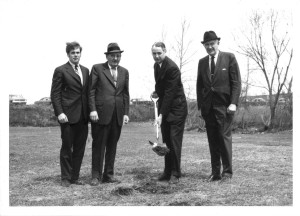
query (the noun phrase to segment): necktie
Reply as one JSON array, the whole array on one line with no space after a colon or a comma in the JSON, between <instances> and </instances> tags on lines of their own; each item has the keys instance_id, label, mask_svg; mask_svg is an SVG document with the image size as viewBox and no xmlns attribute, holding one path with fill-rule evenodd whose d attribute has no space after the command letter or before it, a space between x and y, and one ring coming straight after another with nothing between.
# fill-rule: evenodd
<instances>
[{"instance_id":1,"label":"necktie","mask_svg":"<svg viewBox=\"0 0 300 216\"><path fill-rule=\"evenodd\" d=\"M215 69L215 64L214 60L215 56L211 56L211 76L213 77Z\"/></svg>"},{"instance_id":2,"label":"necktie","mask_svg":"<svg viewBox=\"0 0 300 216\"><path fill-rule=\"evenodd\" d=\"M79 76L78 69L78 65L75 65L75 71Z\"/></svg>"},{"instance_id":3,"label":"necktie","mask_svg":"<svg viewBox=\"0 0 300 216\"><path fill-rule=\"evenodd\" d=\"M115 68L111 68L112 74L114 81L115 87L117 83L117 76L116 72L117 72Z\"/></svg>"},{"instance_id":4,"label":"necktie","mask_svg":"<svg viewBox=\"0 0 300 216\"><path fill-rule=\"evenodd\" d=\"M81 83L83 84L82 81L82 79L79 73L78 69L78 65L76 63L75 67L75 71L76 73L80 78Z\"/></svg>"}]
</instances>

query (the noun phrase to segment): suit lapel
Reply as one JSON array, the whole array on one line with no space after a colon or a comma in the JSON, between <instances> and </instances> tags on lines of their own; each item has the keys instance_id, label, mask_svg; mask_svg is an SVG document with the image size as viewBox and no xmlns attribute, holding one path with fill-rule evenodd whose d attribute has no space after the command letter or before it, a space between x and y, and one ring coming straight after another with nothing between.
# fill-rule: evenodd
<instances>
[{"instance_id":1,"label":"suit lapel","mask_svg":"<svg viewBox=\"0 0 300 216\"><path fill-rule=\"evenodd\" d=\"M157 77L156 81L158 81L164 77L166 72L165 68L167 64L168 59L167 55L162 63L161 67L160 68L159 64L155 63L157 64L156 67L157 71L155 72Z\"/></svg>"},{"instance_id":2,"label":"suit lapel","mask_svg":"<svg viewBox=\"0 0 300 216\"><path fill-rule=\"evenodd\" d=\"M87 79L87 77L88 73L86 73L84 68L80 65L80 67L82 74L83 82L83 86L85 86Z\"/></svg>"},{"instance_id":3,"label":"suit lapel","mask_svg":"<svg viewBox=\"0 0 300 216\"><path fill-rule=\"evenodd\" d=\"M209 67L209 56L207 56L204 62L205 64L204 68L206 69L206 74L210 82L211 82L211 73Z\"/></svg>"},{"instance_id":4,"label":"suit lapel","mask_svg":"<svg viewBox=\"0 0 300 216\"><path fill-rule=\"evenodd\" d=\"M105 68L103 72L104 74L114 87L115 87L113 78L110 71L108 64L107 62L105 65Z\"/></svg>"},{"instance_id":5,"label":"suit lapel","mask_svg":"<svg viewBox=\"0 0 300 216\"><path fill-rule=\"evenodd\" d=\"M80 78L76 73L70 63L69 62L65 65L66 67L65 68L67 72L68 73L76 80L81 84L81 82Z\"/></svg>"},{"instance_id":6,"label":"suit lapel","mask_svg":"<svg viewBox=\"0 0 300 216\"><path fill-rule=\"evenodd\" d=\"M215 77L218 76L220 66L222 57L222 53L223 54L220 50L219 52L216 64L215 71Z\"/></svg>"},{"instance_id":7,"label":"suit lapel","mask_svg":"<svg viewBox=\"0 0 300 216\"><path fill-rule=\"evenodd\" d=\"M121 87L121 84L125 82L125 74L120 66L119 68L118 66L117 72L118 70L117 79L117 89L120 85Z\"/></svg>"}]
</instances>

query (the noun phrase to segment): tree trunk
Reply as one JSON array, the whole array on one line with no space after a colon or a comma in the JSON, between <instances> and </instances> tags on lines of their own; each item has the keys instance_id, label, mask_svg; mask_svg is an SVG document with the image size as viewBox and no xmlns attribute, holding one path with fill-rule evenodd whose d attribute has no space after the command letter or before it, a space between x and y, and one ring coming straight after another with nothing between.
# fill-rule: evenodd
<instances>
[{"instance_id":1,"label":"tree trunk","mask_svg":"<svg viewBox=\"0 0 300 216\"><path fill-rule=\"evenodd\" d=\"M270 124L268 130L270 130L274 128L275 124L275 115L276 107L273 103L271 106L270 104L270 112L271 116L270 117Z\"/></svg>"}]
</instances>

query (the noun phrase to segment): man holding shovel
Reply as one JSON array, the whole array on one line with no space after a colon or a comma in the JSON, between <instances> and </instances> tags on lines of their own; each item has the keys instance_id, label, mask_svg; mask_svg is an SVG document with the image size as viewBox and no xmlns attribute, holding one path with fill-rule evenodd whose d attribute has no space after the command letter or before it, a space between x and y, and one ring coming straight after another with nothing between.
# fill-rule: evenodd
<instances>
[{"instance_id":1,"label":"man holding shovel","mask_svg":"<svg viewBox=\"0 0 300 216\"><path fill-rule=\"evenodd\" d=\"M157 94L158 98L158 116L155 121L161 128L162 137L163 141L170 150L170 152L165 155L165 166L163 174L157 179L160 181L169 181L169 183L177 183L181 175L180 162L181 164L181 153L183 136L185 121L187 114L187 104L181 79L181 73L178 67L171 59L166 56L166 48L164 43L160 42L156 42L152 47L152 55L155 62L154 67L155 87L155 91L152 95Z\"/></svg>"}]
</instances>

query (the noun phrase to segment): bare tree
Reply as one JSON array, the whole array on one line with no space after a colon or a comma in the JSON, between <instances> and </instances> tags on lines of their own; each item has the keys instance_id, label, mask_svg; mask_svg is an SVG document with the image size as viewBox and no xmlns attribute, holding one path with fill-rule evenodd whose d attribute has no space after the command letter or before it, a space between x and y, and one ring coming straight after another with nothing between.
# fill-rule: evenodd
<instances>
[{"instance_id":1,"label":"bare tree","mask_svg":"<svg viewBox=\"0 0 300 216\"><path fill-rule=\"evenodd\" d=\"M181 72L181 76L185 91L186 97L190 99L195 85L195 79L189 78L188 74L189 70L187 67L189 63L193 60L193 57L197 52L192 50L192 40L189 39L189 35L190 23L184 18L180 25L180 30L177 36L175 36L175 43L171 44L169 51L170 57L174 59L178 66ZM192 129L195 127L199 129L199 127L203 129L204 121L198 117L198 110L195 102L190 102L192 103L188 103L189 109L188 116L186 122L186 127ZM165 41L166 37L166 33L163 28L161 35L162 40ZM191 85L188 83L192 81Z\"/></svg>"},{"instance_id":2,"label":"bare tree","mask_svg":"<svg viewBox=\"0 0 300 216\"><path fill-rule=\"evenodd\" d=\"M249 19L250 23L250 33L243 32L243 36L247 41L238 45L239 49L238 52L246 56L256 64L265 79L265 88L267 89L269 96L270 117L269 128L273 128L278 100L283 88L286 83L290 71L290 67L293 55L293 49L289 47L290 38L288 31L282 31L279 27L280 22L278 12L271 11L269 13L255 11ZM270 41L270 47L266 44Z\"/></svg>"},{"instance_id":3,"label":"bare tree","mask_svg":"<svg viewBox=\"0 0 300 216\"><path fill-rule=\"evenodd\" d=\"M163 26L161 34L161 42L165 43L166 39L167 33L164 26Z\"/></svg>"},{"instance_id":4,"label":"bare tree","mask_svg":"<svg viewBox=\"0 0 300 216\"><path fill-rule=\"evenodd\" d=\"M286 86L285 84L285 87L287 91L287 100L285 106L286 104L286 107L288 110L291 116L292 114L293 116L293 101L292 90L293 78L292 76L290 80L287 84Z\"/></svg>"},{"instance_id":5,"label":"bare tree","mask_svg":"<svg viewBox=\"0 0 300 216\"><path fill-rule=\"evenodd\" d=\"M196 51L191 51L191 48L192 40L189 39L189 33L190 23L184 18L180 25L180 29L179 33L177 37L175 37L175 45L171 47L175 56L176 61L181 72L182 76L182 81L185 87L185 91L188 98L190 97L193 88L189 85L189 81L193 81L187 76L187 72L190 70L186 67L193 59L193 57L196 53Z\"/></svg>"},{"instance_id":6,"label":"bare tree","mask_svg":"<svg viewBox=\"0 0 300 216\"><path fill-rule=\"evenodd\" d=\"M250 79L249 81L250 74L249 61L249 57L247 60L247 69L246 80L242 80L243 88L242 86L241 97L242 100L239 102L246 108L248 108L247 98L250 86L251 86Z\"/></svg>"},{"instance_id":7,"label":"bare tree","mask_svg":"<svg viewBox=\"0 0 300 216\"><path fill-rule=\"evenodd\" d=\"M190 25L191 24L187 22L186 19L184 19L181 24L180 34L178 38L176 38L176 46L173 48L176 52L176 56L179 62L179 68L182 74L184 74L186 71L182 69L190 62L192 57L196 52L193 53L188 56L188 52L191 44L192 42L191 40L187 41L187 35Z\"/></svg>"}]
</instances>

